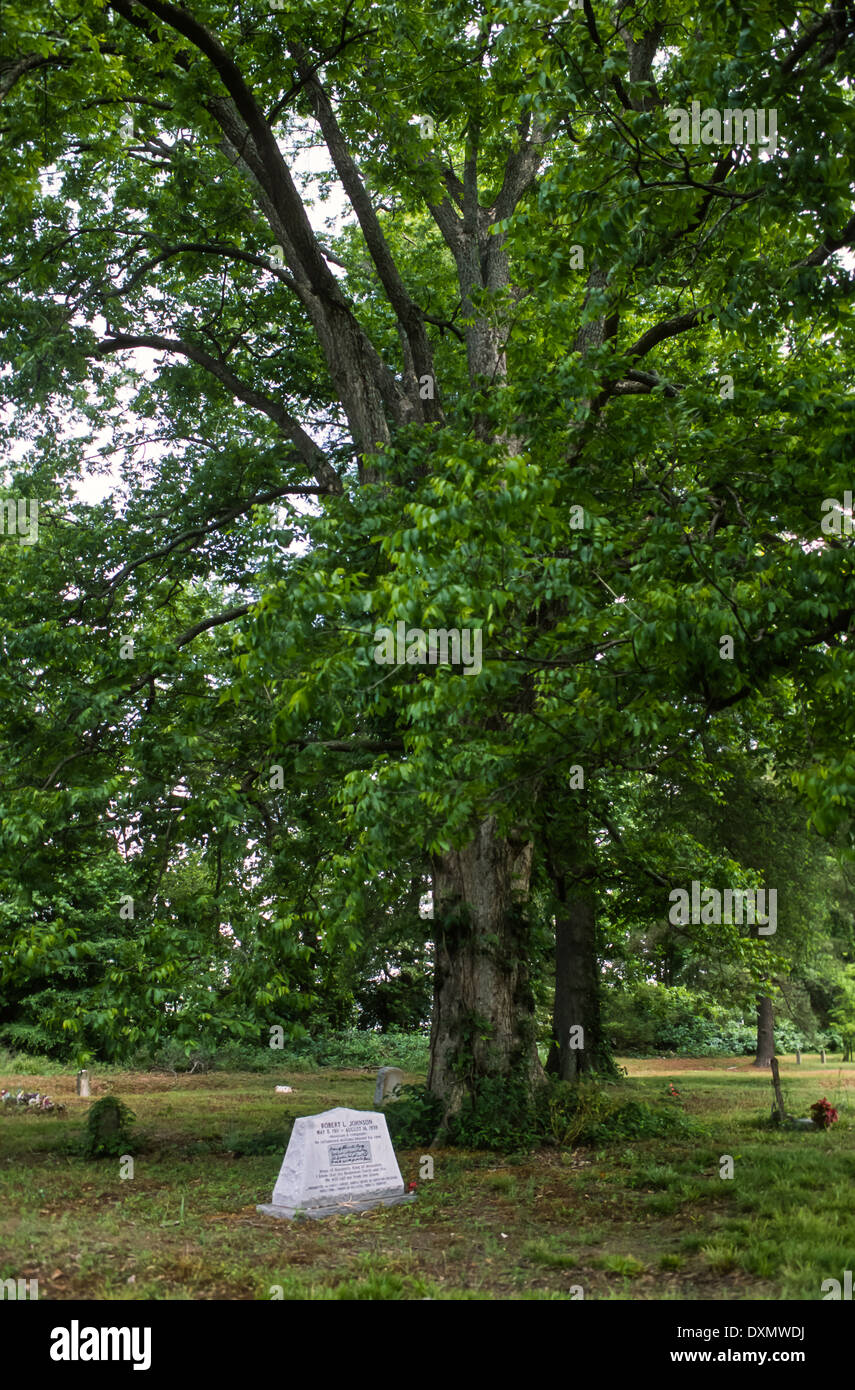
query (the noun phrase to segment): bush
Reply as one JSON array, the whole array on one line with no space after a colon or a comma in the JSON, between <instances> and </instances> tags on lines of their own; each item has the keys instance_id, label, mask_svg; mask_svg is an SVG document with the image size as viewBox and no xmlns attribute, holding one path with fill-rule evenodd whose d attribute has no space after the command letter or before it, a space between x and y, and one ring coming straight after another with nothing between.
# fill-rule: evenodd
<instances>
[{"instance_id":1,"label":"bush","mask_svg":"<svg viewBox=\"0 0 855 1390\"><path fill-rule=\"evenodd\" d=\"M666 986L642 982L630 989L612 990L604 998L605 1030L617 1054L627 1056L645 1056L662 1053L700 1057L720 1055L753 1055L756 1048L756 1024L753 1017L746 1019L739 1010L718 1005L706 994L681 986ZM775 1027L776 1047L779 1053L795 1052L796 1048L833 1048L837 1042L830 1033L807 1032L787 1019L779 1019Z\"/></svg>"},{"instance_id":2,"label":"bush","mask_svg":"<svg viewBox=\"0 0 855 1390\"><path fill-rule=\"evenodd\" d=\"M0 1041L19 1053L39 1056L46 1055L56 1048L56 1041L49 1031L36 1022L9 1021L0 1026Z\"/></svg>"},{"instance_id":3,"label":"bush","mask_svg":"<svg viewBox=\"0 0 855 1390\"><path fill-rule=\"evenodd\" d=\"M396 1032L378 1033L355 1029L350 1029L293 1043L277 1054L286 1066L295 1062L317 1066L348 1067L377 1067L395 1065L409 1071L426 1071L429 1059L429 1037L424 1033L406 1033Z\"/></svg>"},{"instance_id":4,"label":"bush","mask_svg":"<svg viewBox=\"0 0 855 1390\"><path fill-rule=\"evenodd\" d=\"M476 1095L467 1096L459 1113L450 1122L443 1141L450 1146L515 1151L533 1147L541 1141L536 1112L537 1106L521 1083L507 1082L499 1078L482 1080ZM443 1103L428 1092L425 1086L403 1086L397 1101L385 1109L391 1137L403 1147L431 1144L442 1120Z\"/></svg>"},{"instance_id":5,"label":"bush","mask_svg":"<svg viewBox=\"0 0 855 1390\"><path fill-rule=\"evenodd\" d=\"M139 1046L129 1053L123 1063L114 1064L126 1066L128 1070L185 1072L192 1071L209 1071L215 1066L217 1054L212 1050L195 1045L189 1047L177 1040L171 1039L158 1046Z\"/></svg>"},{"instance_id":6,"label":"bush","mask_svg":"<svg viewBox=\"0 0 855 1390\"><path fill-rule=\"evenodd\" d=\"M544 1115L538 1097L532 1098L525 1084L501 1079L485 1079L479 1085L477 1093L467 1097L458 1115L454 1117L449 1129L449 1142L460 1147L492 1149L505 1152L522 1151L536 1146L545 1140Z\"/></svg>"},{"instance_id":7,"label":"bush","mask_svg":"<svg viewBox=\"0 0 855 1390\"><path fill-rule=\"evenodd\" d=\"M544 1098L545 1110L552 1140L562 1147L571 1147L613 1108L613 1097L599 1078L583 1077L576 1082L552 1080L549 1089Z\"/></svg>"},{"instance_id":8,"label":"bush","mask_svg":"<svg viewBox=\"0 0 855 1390\"><path fill-rule=\"evenodd\" d=\"M230 1042L214 1050L195 1047L189 1049L178 1041L170 1041L158 1049L138 1048L128 1060L128 1067L139 1070L166 1070L184 1073L191 1071L223 1071L278 1072L283 1070L322 1067L352 1068L397 1065L406 1070L425 1071L428 1063L429 1040L426 1034L390 1032L378 1033L352 1028L347 1030L330 1031L321 1036L287 1040L282 1049L256 1044Z\"/></svg>"},{"instance_id":9,"label":"bush","mask_svg":"<svg viewBox=\"0 0 855 1390\"><path fill-rule=\"evenodd\" d=\"M532 1097L521 1083L485 1079L475 1095L467 1097L459 1113L450 1120L443 1142L450 1146L516 1152L547 1146L569 1147L575 1144L601 1144L619 1140L693 1134L697 1130L682 1110L664 1101L656 1106L633 1100L621 1102L619 1083L588 1076L575 1083L551 1079ZM385 1110L391 1138L403 1148L432 1143L441 1122L442 1104L422 1086L403 1086L400 1099Z\"/></svg>"},{"instance_id":10,"label":"bush","mask_svg":"<svg viewBox=\"0 0 855 1390\"><path fill-rule=\"evenodd\" d=\"M640 1139L690 1135L697 1132L696 1127L685 1113L676 1107L664 1104L660 1107L655 1107L645 1102L630 1101L616 1107L610 1114L586 1128L581 1137L583 1141L592 1144L608 1143L620 1139Z\"/></svg>"},{"instance_id":11,"label":"bush","mask_svg":"<svg viewBox=\"0 0 855 1390\"><path fill-rule=\"evenodd\" d=\"M394 1144L404 1149L430 1144L434 1138L441 1122L443 1108L441 1102L429 1092L425 1085L401 1085L396 1101L384 1108L390 1135Z\"/></svg>"},{"instance_id":12,"label":"bush","mask_svg":"<svg viewBox=\"0 0 855 1390\"><path fill-rule=\"evenodd\" d=\"M0 1047L0 1072L6 1074L35 1075L41 1076L67 1074L69 1065L57 1061L42 1054Z\"/></svg>"},{"instance_id":13,"label":"bush","mask_svg":"<svg viewBox=\"0 0 855 1390\"><path fill-rule=\"evenodd\" d=\"M90 1158L133 1154L135 1141L130 1128L136 1116L115 1096L106 1096L92 1104L87 1115L86 1130L83 1142L83 1154Z\"/></svg>"}]
</instances>

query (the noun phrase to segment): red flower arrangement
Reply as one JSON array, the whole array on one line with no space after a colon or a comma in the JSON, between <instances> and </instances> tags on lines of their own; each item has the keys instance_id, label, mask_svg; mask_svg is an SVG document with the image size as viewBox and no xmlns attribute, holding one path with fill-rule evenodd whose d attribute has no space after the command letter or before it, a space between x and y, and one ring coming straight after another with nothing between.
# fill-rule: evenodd
<instances>
[{"instance_id":1,"label":"red flower arrangement","mask_svg":"<svg viewBox=\"0 0 855 1390\"><path fill-rule=\"evenodd\" d=\"M825 1129L838 1120L838 1112L825 1097L810 1107L811 1118L818 1127Z\"/></svg>"}]
</instances>

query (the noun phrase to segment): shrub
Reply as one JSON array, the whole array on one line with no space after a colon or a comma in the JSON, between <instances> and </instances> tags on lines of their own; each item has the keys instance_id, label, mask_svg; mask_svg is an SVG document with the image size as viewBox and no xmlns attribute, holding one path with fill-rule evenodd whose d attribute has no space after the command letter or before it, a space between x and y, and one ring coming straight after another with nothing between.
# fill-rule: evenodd
<instances>
[{"instance_id":1,"label":"shrub","mask_svg":"<svg viewBox=\"0 0 855 1390\"><path fill-rule=\"evenodd\" d=\"M33 1055L47 1055L55 1045L55 1040L48 1031L36 1022L9 1021L0 1026L0 1041L16 1051Z\"/></svg>"},{"instance_id":2,"label":"shrub","mask_svg":"<svg viewBox=\"0 0 855 1390\"><path fill-rule=\"evenodd\" d=\"M612 1097L599 1078L583 1077L576 1082L552 1080L541 1102L545 1112L546 1121L551 1139L561 1147L570 1147L607 1115L614 1104Z\"/></svg>"},{"instance_id":3,"label":"shrub","mask_svg":"<svg viewBox=\"0 0 855 1390\"><path fill-rule=\"evenodd\" d=\"M537 1121L536 1105L520 1083L508 1083L500 1079L488 1079L482 1082L476 1095L467 1096L459 1113L450 1120L444 1140L449 1146L517 1151L532 1147L543 1140ZM391 1138L402 1147L430 1144L436 1135L442 1118L443 1104L423 1086L402 1086L399 1100L385 1110Z\"/></svg>"},{"instance_id":4,"label":"shrub","mask_svg":"<svg viewBox=\"0 0 855 1390\"><path fill-rule=\"evenodd\" d=\"M422 1071L427 1069L429 1057L429 1037L423 1033L405 1033L397 1032L377 1033L353 1028L325 1034L317 1038L309 1038L289 1044L282 1051L273 1053L286 1067L295 1063L304 1065L342 1067L377 1067L394 1064L405 1070Z\"/></svg>"},{"instance_id":5,"label":"shrub","mask_svg":"<svg viewBox=\"0 0 855 1390\"><path fill-rule=\"evenodd\" d=\"M693 1134L696 1128L681 1110L664 1102L655 1107L632 1099L622 1103L617 1083L590 1076L574 1083L551 1079L531 1097L522 1083L486 1079L475 1094L467 1097L458 1113L450 1120L444 1142L451 1146L518 1152L546 1146L568 1147L574 1144L602 1144L619 1140ZM403 1148L432 1143L442 1118L442 1104L422 1086L403 1086L400 1099L385 1110L392 1140Z\"/></svg>"},{"instance_id":6,"label":"shrub","mask_svg":"<svg viewBox=\"0 0 855 1390\"><path fill-rule=\"evenodd\" d=\"M425 1033L378 1033L352 1028L327 1032L320 1036L287 1040L283 1049L243 1042L229 1042L215 1049L189 1047L173 1039L157 1049L139 1048L129 1057L128 1066L140 1070L166 1070L184 1073L191 1071L234 1071L265 1072L322 1067L357 1068L397 1065L406 1070L423 1071L427 1068L430 1041Z\"/></svg>"},{"instance_id":7,"label":"shrub","mask_svg":"<svg viewBox=\"0 0 855 1390\"><path fill-rule=\"evenodd\" d=\"M384 1109L390 1136L394 1143L402 1148L415 1147L432 1142L438 1130L442 1116L442 1103L422 1085L401 1085L398 1100Z\"/></svg>"},{"instance_id":8,"label":"shrub","mask_svg":"<svg viewBox=\"0 0 855 1390\"><path fill-rule=\"evenodd\" d=\"M42 1054L0 1047L0 1072L7 1074L34 1075L43 1076L67 1073L68 1065L57 1061Z\"/></svg>"},{"instance_id":9,"label":"shrub","mask_svg":"<svg viewBox=\"0 0 855 1390\"><path fill-rule=\"evenodd\" d=\"M600 1121L596 1121L582 1132L582 1141L592 1144L608 1143L620 1139L638 1139L688 1135L695 1132L695 1127L684 1112L670 1105L657 1108L647 1103L631 1100L617 1107Z\"/></svg>"},{"instance_id":10,"label":"shrub","mask_svg":"<svg viewBox=\"0 0 855 1390\"><path fill-rule=\"evenodd\" d=\"M134 1152L135 1141L130 1128L136 1116L115 1096L106 1096L92 1104L88 1112L83 1147L84 1155L90 1158L121 1155Z\"/></svg>"},{"instance_id":11,"label":"shrub","mask_svg":"<svg viewBox=\"0 0 855 1390\"><path fill-rule=\"evenodd\" d=\"M745 1018L739 1009L716 1004L707 994L681 986L666 986L641 981L631 988L610 990L604 997L604 1015L606 1030L617 1055L640 1056L661 1053L695 1056L731 1055L753 1055L756 1047L756 1023L753 1017ZM776 1046L780 1053L795 1052L797 1047L832 1048L840 1044L831 1034L798 1027L788 1019L778 1019L775 1028Z\"/></svg>"},{"instance_id":12,"label":"shrub","mask_svg":"<svg viewBox=\"0 0 855 1390\"><path fill-rule=\"evenodd\" d=\"M546 1134L543 1107L539 1097L532 1097L524 1083L488 1078L480 1082L476 1093L467 1096L459 1112L449 1124L449 1142L460 1147L496 1150L505 1152L523 1151L545 1141Z\"/></svg>"}]
</instances>

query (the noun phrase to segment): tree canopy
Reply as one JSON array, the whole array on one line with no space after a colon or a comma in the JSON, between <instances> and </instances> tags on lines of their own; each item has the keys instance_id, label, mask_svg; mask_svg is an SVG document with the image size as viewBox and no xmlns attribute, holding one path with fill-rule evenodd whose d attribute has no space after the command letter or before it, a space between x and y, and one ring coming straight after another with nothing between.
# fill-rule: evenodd
<instances>
[{"instance_id":1,"label":"tree canopy","mask_svg":"<svg viewBox=\"0 0 855 1390\"><path fill-rule=\"evenodd\" d=\"M852 448L853 18L846 7L669 3L327 3L175 5L156 0L5 3L0 51L2 407L9 498L38 501L38 543L2 537L2 968L10 982L53 978L67 1031L106 1024L132 1038L196 992L190 1017L241 1033L279 1016L301 1020L328 961L357 954L402 913L416 951L427 938L416 904L430 893L435 981L431 1087L453 1107L480 1076L521 1070L534 1082L531 883L548 843L553 871L581 883L610 824L654 858L668 786L706 785L726 809L732 745L757 779L774 774L822 834L851 844L853 790L851 467ZM428 661L418 633L468 634L479 660ZM61 983L82 969L91 987L82 1016L68 1009ZM729 141L705 115L752 112ZM684 863L671 843L658 909ZM758 143L759 113L775 113L775 142ZM376 659L384 631L404 636L386 664Z\"/></svg>"}]
</instances>

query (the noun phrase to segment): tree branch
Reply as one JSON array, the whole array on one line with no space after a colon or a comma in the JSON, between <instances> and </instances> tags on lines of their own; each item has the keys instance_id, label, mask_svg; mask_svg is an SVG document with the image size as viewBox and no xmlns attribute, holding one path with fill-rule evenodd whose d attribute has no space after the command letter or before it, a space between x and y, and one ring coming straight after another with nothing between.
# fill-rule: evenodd
<instances>
[{"instance_id":1,"label":"tree branch","mask_svg":"<svg viewBox=\"0 0 855 1390\"><path fill-rule=\"evenodd\" d=\"M150 348L184 356L201 366L229 389L236 398L267 415L294 446L300 456L309 467L323 491L341 492L341 482L324 453L297 421L280 403L250 387L236 376L225 364L195 345L179 339L173 339L151 334L129 335L116 333L98 343L99 355L135 348Z\"/></svg>"},{"instance_id":2,"label":"tree branch","mask_svg":"<svg viewBox=\"0 0 855 1390\"><path fill-rule=\"evenodd\" d=\"M105 296L105 298L118 298L132 288L148 271L164 261L178 255L187 253L208 254L239 261L256 266L269 272L294 292L298 292L298 287L292 276L282 268L275 265L260 255L244 251L227 243L187 242L166 245L157 255L149 258L131 274L130 278L118 289Z\"/></svg>"},{"instance_id":3,"label":"tree branch","mask_svg":"<svg viewBox=\"0 0 855 1390\"><path fill-rule=\"evenodd\" d=\"M202 620L186 631L178 638L175 644L176 650L186 645L201 633L221 625L234 621L250 612L254 605L249 603L225 611L206 619ZM131 695L154 679L157 673L149 671L132 683L126 694Z\"/></svg>"},{"instance_id":4,"label":"tree branch","mask_svg":"<svg viewBox=\"0 0 855 1390\"><path fill-rule=\"evenodd\" d=\"M702 321L704 311L698 309L659 323L642 335L627 351L626 355L635 360L644 356L661 342L678 335L693 328Z\"/></svg>"},{"instance_id":5,"label":"tree branch","mask_svg":"<svg viewBox=\"0 0 855 1390\"><path fill-rule=\"evenodd\" d=\"M208 28L185 10L165 0L135 0L137 4L184 37L212 64L228 96L199 101L221 128L238 161L250 175L260 196L259 203L286 255L303 305L309 314L348 419L357 448L370 450L387 445L390 434L384 406L401 424L411 411L409 400L377 352L346 299L325 258L300 195L266 117L233 58ZM155 29L141 20L132 0L109 0L110 6L144 32L153 45L159 41ZM183 66L192 66L185 56Z\"/></svg>"},{"instance_id":6,"label":"tree branch","mask_svg":"<svg viewBox=\"0 0 855 1390\"><path fill-rule=\"evenodd\" d=\"M832 254L855 241L855 216L853 216L838 236L830 236L805 258L794 265L792 269L822 265Z\"/></svg>"},{"instance_id":7,"label":"tree branch","mask_svg":"<svg viewBox=\"0 0 855 1390\"><path fill-rule=\"evenodd\" d=\"M523 195L533 184L543 159L546 140L543 128L537 124L528 139L523 138L523 128L521 128L521 143L519 149L509 154L504 173L502 187L490 210L496 221L502 221L511 215Z\"/></svg>"},{"instance_id":8,"label":"tree branch","mask_svg":"<svg viewBox=\"0 0 855 1390\"><path fill-rule=\"evenodd\" d=\"M328 95L319 80L302 45L294 41L291 46L300 77L307 92L330 156L360 224L364 239L387 297L410 347L415 378L411 385L410 397L415 411L424 419L442 419L438 396L432 401L421 402L417 388L418 379L426 375L434 377L433 356L420 314L408 292L392 256L367 191L346 143Z\"/></svg>"},{"instance_id":9,"label":"tree branch","mask_svg":"<svg viewBox=\"0 0 855 1390\"><path fill-rule=\"evenodd\" d=\"M166 557L186 541L201 538L219 529L238 516L244 514L253 506L267 505L281 497L295 495L302 496L323 495L329 490L322 488L281 487L264 493L259 493L237 506L231 508L223 515L205 525L188 529L162 546L124 565L107 583L106 588L114 591L130 574L143 565Z\"/></svg>"}]
</instances>

